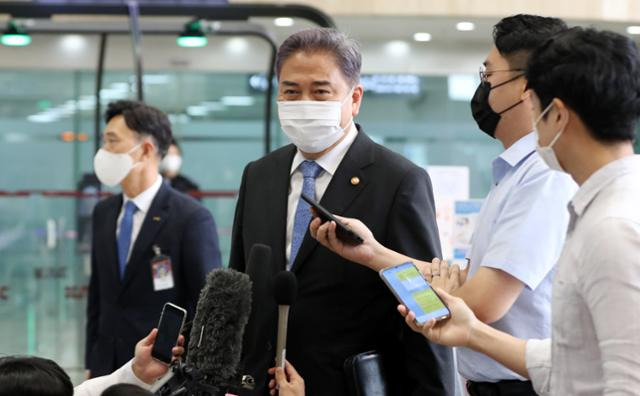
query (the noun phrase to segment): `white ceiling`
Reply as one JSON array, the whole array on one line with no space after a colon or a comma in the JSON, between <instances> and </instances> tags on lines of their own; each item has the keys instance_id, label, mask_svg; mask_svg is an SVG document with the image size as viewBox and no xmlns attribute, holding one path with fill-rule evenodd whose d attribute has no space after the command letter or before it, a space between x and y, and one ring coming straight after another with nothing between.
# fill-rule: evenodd
<instances>
[{"instance_id":1,"label":"white ceiling","mask_svg":"<svg viewBox=\"0 0 640 396\"><path fill-rule=\"evenodd\" d=\"M489 18L475 18L468 21L475 23L475 30L466 32L456 31L456 24L462 20L458 18L427 17L339 17L335 19L338 27L362 43L363 55L363 72L368 73L401 73L432 74L475 73L491 45L491 32L496 20ZM247 39L211 37L209 46L202 49L186 49L175 46L175 37L173 33L163 36L143 35L144 66L150 69L171 69L252 72L264 70L268 57L268 47L258 39ZM96 63L97 39L95 35L84 37L84 44L76 38L76 46L69 46L70 41L68 37L50 34L34 35L34 43L28 48L8 48L0 45L0 68L41 68L45 65L53 69L93 69ZM105 27L116 27L126 30L128 25L126 17L75 17L58 17L54 20L32 20L23 22L32 29ZM127 34L109 38L107 57L107 67L111 69L131 69L131 44ZM276 27L272 18L254 18L251 23L258 24L274 35L278 43L294 32L314 25L303 20L295 20L292 27ZM148 28L161 28L178 33L188 18L143 18L142 26ZM624 33L627 24L609 22L597 22L594 26ZM432 36L431 42L415 42L412 35L417 32L429 32ZM588 22L570 21L570 24L592 25Z\"/></svg>"}]
</instances>

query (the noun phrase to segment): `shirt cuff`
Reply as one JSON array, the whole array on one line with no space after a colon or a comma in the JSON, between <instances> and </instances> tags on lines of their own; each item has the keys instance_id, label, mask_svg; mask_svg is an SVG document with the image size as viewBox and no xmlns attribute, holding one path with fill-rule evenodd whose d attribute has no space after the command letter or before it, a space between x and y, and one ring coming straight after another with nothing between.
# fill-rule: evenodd
<instances>
[{"instance_id":1,"label":"shirt cuff","mask_svg":"<svg viewBox=\"0 0 640 396\"><path fill-rule=\"evenodd\" d=\"M136 385L146 390L151 389L152 385L146 383L140 379L135 375L133 371L132 366L133 359L132 359L121 367L115 372L117 379L117 383L121 383L132 384Z\"/></svg>"},{"instance_id":2,"label":"shirt cuff","mask_svg":"<svg viewBox=\"0 0 640 396\"><path fill-rule=\"evenodd\" d=\"M550 392L551 362L551 339L531 339L526 342L525 360L527 369L535 391L540 396L548 396Z\"/></svg>"}]
</instances>

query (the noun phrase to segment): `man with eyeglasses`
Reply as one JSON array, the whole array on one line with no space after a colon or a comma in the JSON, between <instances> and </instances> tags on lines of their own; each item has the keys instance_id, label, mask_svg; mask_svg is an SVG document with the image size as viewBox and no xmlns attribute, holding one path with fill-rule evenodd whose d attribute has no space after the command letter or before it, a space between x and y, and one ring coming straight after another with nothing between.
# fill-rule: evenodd
<instances>
[{"instance_id":1,"label":"man with eyeglasses","mask_svg":"<svg viewBox=\"0 0 640 396\"><path fill-rule=\"evenodd\" d=\"M531 380L540 396L572 395L587 396L637 395L640 388L640 318L637 308L640 304L640 183L640 155L634 154L637 124L640 113L640 52L632 39L616 33L576 27L556 35L533 53L527 65L528 90L537 131L540 156L551 168L568 173L580 187L567 207L570 218L566 241L554 275L552 310L552 337L545 339L520 339L480 323L460 299L441 293L451 312L451 318L437 323L432 321L423 326L415 323L415 315L400 307L408 325L432 341L452 346L463 345L488 355Z\"/></svg>"},{"instance_id":2,"label":"man with eyeglasses","mask_svg":"<svg viewBox=\"0 0 640 396\"><path fill-rule=\"evenodd\" d=\"M522 338L544 338L550 335L550 309L551 275L559 256L568 222L566 206L577 187L567 175L550 170L536 151L536 135L532 124L530 100L521 94L527 89L524 69L530 53L554 34L567 29L566 24L560 19L528 15L517 15L503 19L494 26L493 35L494 43L480 71L481 82L471 102L472 114L481 130L501 142L505 150L492 163L492 186L481 210L468 255L470 279L453 293L466 301L480 319L498 329ZM462 347L457 353L459 372L468 380L467 387L471 395L535 395L531 382L486 356ZM434 266L432 275L438 277L437 266Z\"/></svg>"}]
</instances>

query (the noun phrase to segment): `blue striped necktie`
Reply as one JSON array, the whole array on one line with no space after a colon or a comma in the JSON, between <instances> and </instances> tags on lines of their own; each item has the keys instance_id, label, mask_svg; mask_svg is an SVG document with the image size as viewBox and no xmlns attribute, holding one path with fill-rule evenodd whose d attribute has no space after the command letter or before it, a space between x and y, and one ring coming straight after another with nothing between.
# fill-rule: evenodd
<instances>
[{"instance_id":1,"label":"blue striped necktie","mask_svg":"<svg viewBox=\"0 0 640 396\"><path fill-rule=\"evenodd\" d=\"M312 216L310 210L310 206L307 202L300 198L296 209L293 228L291 249L289 263L286 270L289 270L293 264L308 228ZM314 199L316 198L315 189L315 181L322 171L322 168L314 161L304 161L298 166L303 175L303 180L302 193Z\"/></svg>"},{"instance_id":2,"label":"blue striped necktie","mask_svg":"<svg viewBox=\"0 0 640 396\"><path fill-rule=\"evenodd\" d=\"M130 200L126 202L124 209L124 214L121 220L119 234L118 232L117 244L120 276L123 279L127 262L127 258L132 238L133 216L138 209L133 201Z\"/></svg>"}]
</instances>

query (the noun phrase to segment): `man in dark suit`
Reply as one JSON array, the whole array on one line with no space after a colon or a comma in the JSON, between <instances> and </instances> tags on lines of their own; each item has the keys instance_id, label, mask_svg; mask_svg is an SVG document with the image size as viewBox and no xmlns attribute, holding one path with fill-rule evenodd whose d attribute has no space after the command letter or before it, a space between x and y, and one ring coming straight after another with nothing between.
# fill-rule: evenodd
<instances>
[{"instance_id":1,"label":"man in dark suit","mask_svg":"<svg viewBox=\"0 0 640 396\"><path fill-rule=\"evenodd\" d=\"M272 247L273 273L284 270L294 271L298 280L298 298L290 310L286 356L304 378L308 394L339 396L349 394L348 379L342 372L345 360L361 352L377 349L384 357L391 395L453 395L455 387L452 351L420 340L405 324L396 311L397 302L375 272L341 258L318 244L308 233L310 217L309 206L300 199L301 192L316 198L331 212L361 219L370 227L375 236L405 253L429 260L440 255L440 249L430 180L426 172L404 158L375 143L351 120L358 114L363 93L359 80L361 60L358 46L343 34L331 29L311 29L296 33L285 40L278 52L276 66L279 82L278 107L281 126L293 143L247 165L243 175L234 221L230 267L245 272L249 251L256 242ZM251 314L246 334L256 335L253 340L245 338L240 373L253 375L257 383L255 394L267 394L267 369L274 366L277 309L272 296L253 296L259 300Z\"/></svg>"},{"instance_id":2,"label":"man in dark suit","mask_svg":"<svg viewBox=\"0 0 640 396\"><path fill-rule=\"evenodd\" d=\"M204 284L206 274L214 268L222 266L215 223L209 211L194 200L163 183L158 171L158 164L167 150L171 137L171 127L166 115L154 108L138 102L118 101L109 105L106 114L106 126L103 138L103 145L94 158L94 166L97 176L103 184L122 187L123 193L108 198L97 204L93 214L91 274L89 287L86 356L86 366L92 376L107 375L131 359L136 342L156 326L163 306L168 301L188 309L188 319L193 317L200 290Z\"/></svg>"}]
</instances>

